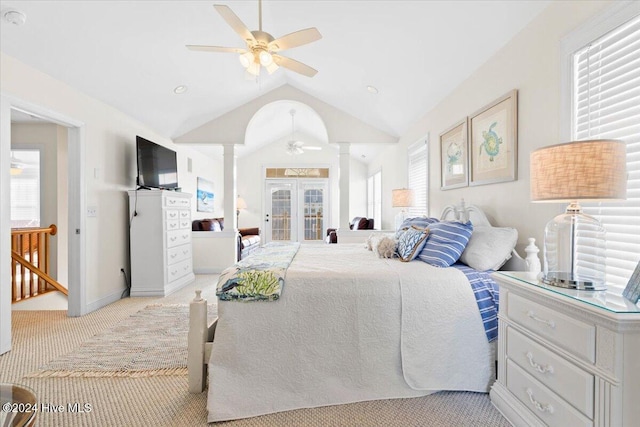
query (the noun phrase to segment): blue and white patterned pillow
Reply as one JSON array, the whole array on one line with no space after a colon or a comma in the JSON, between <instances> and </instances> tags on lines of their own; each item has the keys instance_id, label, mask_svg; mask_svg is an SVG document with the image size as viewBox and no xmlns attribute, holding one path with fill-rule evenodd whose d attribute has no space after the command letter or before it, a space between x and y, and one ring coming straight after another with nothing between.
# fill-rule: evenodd
<instances>
[{"instance_id":1,"label":"blue and white patterned pillow","mask_svg":"<svg viewBox=\"0 0 640 427\"><path fill-rule=\"evenodd\" d=\"M428 227L431 224L439 222L438 218L420 217L406 218L396 232L396 239L399 239L402 234L408 229L412 226L424 229Z\"/></svg>"},{"instance_id":2,"label":"blue and white patterned pillow","mask_svg":"<svg viewBox=\"0 0 640 427\"><path fill-rule=\"evenodd\" d=\"M407 262L413 260L421 251L427 239L429 233L428 229L412 226L403 232L398 241L397 250L398 255L401 261Z\"/></svg>"},{"instance_id":3,"label":"blue and white patterned pillow","mask_svg":"<svg viewBox=\"0 0 640 427\"><path fill-rule=\"evenodd\" d=\"M448 267L455 263L460 257L466 246L473 232L473 226L470 221L465 224L458 222L440 222L429 225L429 238L417 258L431 265L438 267Z\"/></svg>"}]
</instances>

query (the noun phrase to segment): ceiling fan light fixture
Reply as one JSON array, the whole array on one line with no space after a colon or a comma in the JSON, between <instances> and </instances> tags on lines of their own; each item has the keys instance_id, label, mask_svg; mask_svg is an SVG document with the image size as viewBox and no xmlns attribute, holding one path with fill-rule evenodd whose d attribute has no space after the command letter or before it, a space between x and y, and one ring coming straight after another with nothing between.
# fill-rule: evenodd
<instances>
[{"instance_id":1,"label":"ceiling fan light fixture","mask_svg":"<svg viewBox=\"0 0 640 427\"><path fill-rule=\"evenodd\" d=\"M270 52L269 52L265 50L261 50L259 54L259 61L262 66L267 67L271 64L273 63L273 58Z\"/></svg>"},{"instance_id":2,"label":"ceiling fan light fixture","mask_svg":"<svg viewBox=\"0 0 640 427\"><path fill-rule=\"evenodd\" d=\"M249 51L248 51L240 55L239 56L239 60L243 67L246 68L250 67L254 62L255 64L255 58L253 52Z\"/></svg>"},{"instance_id":3,"label":"ceiling fan light fixture","mask_svg":"<svg viewBox=\"0 0 640 427\"><path fill-rule=\"evenodd\" d=\"M279 67L275 62L271 62L270 64L265 67L269 74L273 74Z\"/></svg>"},{"instance_id":4,"label":"ceiling fan light fixture","mask_svg":"<svg viewBox=\"0 0 640 427\"><path fill-rule=\"evenodd\" d=\"M252 62L246 69L246 71L250 74L254 76L258 76L260 73L260 64L256 62Z\"/></svg>"}]
</instances>

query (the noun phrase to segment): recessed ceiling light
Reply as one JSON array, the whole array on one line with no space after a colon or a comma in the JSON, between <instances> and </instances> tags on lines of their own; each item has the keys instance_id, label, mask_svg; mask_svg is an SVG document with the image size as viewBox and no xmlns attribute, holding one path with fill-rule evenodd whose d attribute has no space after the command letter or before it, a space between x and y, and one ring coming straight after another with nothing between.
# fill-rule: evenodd
<instances>
[{"instance_id":1,"label":"recessed ceiling light","mask_svg":"<svg viewBox=\"0 0 640 427\"><path fill-rule=\"evenodd\" d=\"M4 20L9 23L19 26L23 25L26 21L26 16L23 12L13 9L7 9L2 12Z\"/></svg>"},{"instance_id":2,"label":"recessed ceiling light","mask_svg":"<svg viewBox=\"0 0 640 427\"><path fill-rule=\"evenodd\" d=\"M378 94L379 91L378 90L375 86L369 85L365 88L367 88L367 91L373 94Z\"/></svg>"},{"instance_id":3,"label":"recessed ceiling light","mask_svg":"<svg viewBox=\"0 0 640 427\"><path fill-rule=\"evenodd\" d=\"M179 85L174 89L174 93L179 94L185 93L187 90L188 89L187 86L183 85Z\"/></svg>"}]
</instances>

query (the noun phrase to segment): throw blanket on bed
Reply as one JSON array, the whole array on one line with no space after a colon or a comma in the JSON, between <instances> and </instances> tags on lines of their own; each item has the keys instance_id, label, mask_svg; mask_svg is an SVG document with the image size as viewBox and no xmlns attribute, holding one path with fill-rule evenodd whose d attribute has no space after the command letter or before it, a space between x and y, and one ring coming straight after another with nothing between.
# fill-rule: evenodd
<instances>
[{"instance_id":1,"label":"throw blanket on bed","mask_svg":"<svg viewBox=\"0 0 640 427\"><path fill-rule=\"evenodd\" d=\"M491 271L481 272L460 263L457 263L452 266L464 273L470 284L474 294L483 323L485 333L490 343L498 337L498 321L499 299L499 288L496 282L490 277Z\"/></svg>"},{"instance_id":2,"label":"throw blanket on bed","mask_svg":"<svg viewBox=\"0 0 640 427\"><path fill-rule=\"evenodd\" d=\"M233 266L225 269L219 278L216 294L221 301L274 301L279 299L281 295L287 270L299 248L301 243L286 243L272 242L267 244L257 252L238 262Z\"/></svg>"}]
</instances>

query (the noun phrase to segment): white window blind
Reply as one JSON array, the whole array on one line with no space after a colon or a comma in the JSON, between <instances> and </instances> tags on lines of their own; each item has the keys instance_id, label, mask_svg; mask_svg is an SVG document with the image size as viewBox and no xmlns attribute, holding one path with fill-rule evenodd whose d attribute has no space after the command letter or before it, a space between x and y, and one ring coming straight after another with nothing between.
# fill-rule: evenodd
<instances>
[{"instance_id":1,"label":"white window blind","mask_svg":"<svg viewBox=\"0 0 640 427\"><path fill-rule=\"evenodd\" d=\"M414 206L407 209L408 213L410 217L428 215L428 158L427 141L423 140L413 145L408 148L408 188L413 190L414 194Z\"/></svg>"},{"instance_id":2,"label":"white window blind","mask_svg":"<svg viewBox=\"0 0 640 427\"><path fill-rule=\"evenodd\" d=\"M11 195L10 199L11 211L11 228L36 227L40 226L40 150L11 150L11 172L10 187Z\"/></svg>"},{"instance_id":3,"label":"white window blind","mask_svg":"<svg viewBox=\"0 0 640 427\"><path fill-rule=\"evenodd\" d=\"M367 218L374 218L374 227L380 230L381 226L382 196L381 175L381 171L378 171L369 177L367 181Z\"/></svg>"},{"instance_id":4,"label":"white window blind","mask_svg":"<svg viewBox=\"0 0 640 427\"><path fill-rule=\"evenodd\" d=\"M572 91L572 136L574 140L595 139L618 139L627 142L627 201L607 202L583 205L585 213L595 216L607 230L606 265L607 282L611 290L623 291L640 258L640 16L636 16L630 20L596 39L573 54ZM579 262L588 264L588 252L585 257Z\"/></svg>"}]
</instances>

